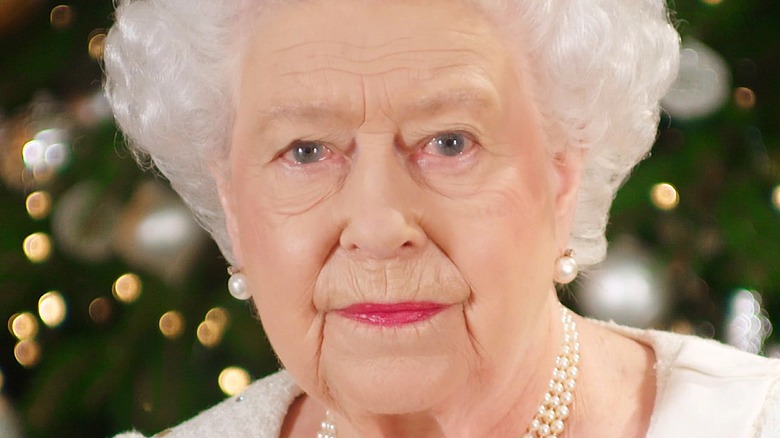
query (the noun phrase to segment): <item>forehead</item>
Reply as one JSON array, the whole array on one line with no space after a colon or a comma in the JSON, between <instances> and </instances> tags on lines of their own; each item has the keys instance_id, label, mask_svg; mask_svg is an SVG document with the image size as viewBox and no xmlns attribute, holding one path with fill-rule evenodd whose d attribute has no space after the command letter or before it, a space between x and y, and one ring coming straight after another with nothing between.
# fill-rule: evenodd
<instances>
[{"instance_id":1,"label":"forehead","mask_svg":"<svg viewBox=\"0 0 780 438\"><path fill-rule=\"evenodd\" d=\"M264 105L273 106L283 101L306 100L309 105L328 104L336 100L355 105L362 98L368 83L378 83L385 87L389 100L406 98L392 94L403 90L420 95L418 100L436 100L431 96L453 90L455 95L489 99L500 93L500 86L512 69L508 50L500 33L480 10L456 0L389 1L343 0L325 2L314 0L280 7L264 17L257 25L256 34L249 46L243 76L244 88L256 89Z\"/></svg>"}]
</instances>

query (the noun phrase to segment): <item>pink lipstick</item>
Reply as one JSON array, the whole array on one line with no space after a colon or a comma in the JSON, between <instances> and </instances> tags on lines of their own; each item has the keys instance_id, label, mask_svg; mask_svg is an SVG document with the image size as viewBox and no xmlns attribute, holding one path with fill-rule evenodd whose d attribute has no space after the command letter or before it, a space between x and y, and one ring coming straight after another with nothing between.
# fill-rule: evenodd
<instances>
[{"instance_id":1,"label":"pink lipstick","mask_svg":"<svg viewBox=\"0 0 780 438\"><path fill-rule=\"evenodd\" d=\"M401 303L382 304L378 303L361 303L352 305L337 311L340 315L358 322L373 325L386 327L401 326L427 320L446 308L444 304L428 302L403 302Z\"/></svg>"}]
</instances>

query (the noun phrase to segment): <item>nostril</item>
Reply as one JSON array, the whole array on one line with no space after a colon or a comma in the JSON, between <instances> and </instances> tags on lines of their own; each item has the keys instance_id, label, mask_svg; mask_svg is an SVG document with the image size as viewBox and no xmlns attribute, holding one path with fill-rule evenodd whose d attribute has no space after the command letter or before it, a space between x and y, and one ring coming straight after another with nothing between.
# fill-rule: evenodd
<instances>
[{"instance_id":1,"label":"nostril","mask_svg":"<svg viewBox=\"0 0 780 438\"><path fill-rule=\"evenodd\" d=\"M375 259L387 259L399 257L403 254L410 254L422 247L425 241L425 235L414 218L407 218L398 208L378 207L374 206L373 208L360 208L349 212L349 217L345 221L339 241L340 247L348 250L352 253L361 257Z\"/></svg>"}]
</instances>

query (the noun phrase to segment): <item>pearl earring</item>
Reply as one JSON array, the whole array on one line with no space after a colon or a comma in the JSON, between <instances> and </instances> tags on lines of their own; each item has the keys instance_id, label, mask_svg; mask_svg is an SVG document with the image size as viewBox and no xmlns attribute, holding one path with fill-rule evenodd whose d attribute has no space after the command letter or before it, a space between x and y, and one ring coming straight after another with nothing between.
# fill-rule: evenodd
<instances>
[{"instance_id":1,"label":"pearl earring","mask_svg":"<svg viewBox=\"0 0 780 438\"><path fill-rule=\"evenodd\" d=\"M233 297L240 300L248 300L251 296L248 290L246 280L246 276L237 269L229 266L228 271L230 275L228 282L228 290Z\"/></svg>"},{"instance_id":2,"label":"pearl earring","mask_svg":"<svg viewBox=\"0 0 780 438\"><path fill-rule=\"evenodd\" d=\"M555 263L554 280L556 283L563 284L571 283L578 275L578 265L574 257L574 251L568 248L561 257L558 258Z\"/></svg>"}]
</instances>

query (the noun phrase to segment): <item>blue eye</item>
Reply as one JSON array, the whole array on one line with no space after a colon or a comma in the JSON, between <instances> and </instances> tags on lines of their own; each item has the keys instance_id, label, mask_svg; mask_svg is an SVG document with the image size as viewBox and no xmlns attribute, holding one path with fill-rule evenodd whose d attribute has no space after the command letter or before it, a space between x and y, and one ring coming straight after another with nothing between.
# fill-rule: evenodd
<instances>
[{"instance_id":1,"label":"blue eye","mask_svg":"<svg viewBox=\"0 0 780 438\"><path fill-rule=\"evenodd\" d=\"M310 141L300 141L294 143L290 149L285 154L287 158L296 163L301 164L308 164L321 161L327 158L330 152L330 150L325 146L319 143Z\"/></svg>"},{"instance_id":2,"label":"blue eye","mask_svg":"<svg viewBox=\"0 0 780 438\"><path fill-rule=\"evenodd\" d=\"M452 157L462 154L468 147L471 140L469 139L463 134L455 132L450 132L434 136L426 145L424 149L429 153Z\"/></svg>"}]
</instances>

